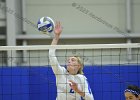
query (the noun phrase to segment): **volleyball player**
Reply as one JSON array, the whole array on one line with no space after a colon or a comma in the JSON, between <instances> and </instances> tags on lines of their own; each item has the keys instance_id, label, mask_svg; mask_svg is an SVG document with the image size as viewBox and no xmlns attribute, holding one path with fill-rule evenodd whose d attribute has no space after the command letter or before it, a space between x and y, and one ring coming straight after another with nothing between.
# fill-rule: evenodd
<instances>
[{"instance_id":1,"label":"volleyball player","mask_svg":"<svg viewBox=\"0 0 140 100\"><path fill-rule=\"evenodd\" d=\"M57 94L57 99L55 100L94 100L91 90L86 77L83 74L83 70L82 72L83 67L83 63L79 57L75 56L69 57L68 61L67 68L60 66L57 59L55 55L55 49L50 49L49 51L49 55L50 63L52 67L54 73L56 77ZM53 39L51 45L57 45L60 38L61 32L62 32L62 28L60 22L56 22L56 25L54 30L54 34L55 34Z\"/></svg>"},{"instance_id":2,"label":"volleyball player","mask_svg":"<svg viewBox=\"0 0 140 100\"><path fill-rule=\"evenodd\" d=\"M138 87L134 85L129 85L125 91L124 92L126 100L140 100L140 91L139 87Z\"/></svg>"}]
</instances>

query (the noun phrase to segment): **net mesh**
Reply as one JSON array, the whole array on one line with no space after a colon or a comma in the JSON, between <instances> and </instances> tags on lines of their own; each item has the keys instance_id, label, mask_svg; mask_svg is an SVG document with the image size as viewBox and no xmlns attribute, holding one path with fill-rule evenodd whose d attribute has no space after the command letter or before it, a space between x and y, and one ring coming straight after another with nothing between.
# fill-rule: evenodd
<instances>
[{"instance_id":1,"label":"net mesh","mask_svg":"<svg viewBox=\"0 0 140 100\"><path fill-rule=\"evenodd\" d=\"M105 44L83 45L74 45L42 46L1 46L0 49L0 100L56 100L56 80L53 72L50 66L49 58L48 54L49 48L53 48L57 49L56 55L61 66L66 66L68 57L73 56L79 56L83 59L84 63L84 74L87 78L94 96L95 100L112 100L115 98L118 100L124 100L124 91L126 87L130 84L134 84L135 85L140 86L140 44L129 44Z\"/></svg>"}]
</instances>

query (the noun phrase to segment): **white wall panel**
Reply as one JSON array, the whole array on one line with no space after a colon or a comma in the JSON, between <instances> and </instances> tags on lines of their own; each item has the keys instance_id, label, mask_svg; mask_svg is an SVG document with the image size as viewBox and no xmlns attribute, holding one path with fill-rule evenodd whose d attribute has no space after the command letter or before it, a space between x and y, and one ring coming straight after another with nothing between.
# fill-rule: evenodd
<instances>
[{"instance_id":1,"label":"white wall panel","mask_svg":"<svg viewBox=\"0 0 140 100\"><path fill-rule=\"evenodd\" d=\"M124 0L103 0L105 1L99 0L81 0L73 1L75 0L70 1L62 0L28 0L27 3L27 17L28 19L36 24L38 19L39 18L43 16L49 16L56 20L60 20L61 21L64 28L63 33L66 34L82 34L89 33L87 34L100 33L117 33L116 30L113 29L115 26L119 28L120 30L124 31L125 27L124 12L125 7L124 6ZM37 34L39 33L35 28L28 24L27 27L27 33L30 34ZM111 27L109 27L101 22L100 20L100 23L97 19L93 18L89 15L91 13L97 16L96 17L100 18L111 25L113 26ZM80 5L80 7L84 7L85 9L89 11L87 14L84 13L79 10L82 8L78 8L77 10L78 5ZM77 3L77 6L75 7L72 6L72 3Z\"/></svg>"},{"instance_id":2,"label":"white wall panel","mask_svg":"<svg viewBox=\"0 0 140 100\"><path fill-rule=\"evenodd\" d=\"M133 13L133 28L135 33L140 33L140 12L139 14L140 8L140 0L134 0L133 6L133 10L132 15Z\"/></svg>"}]
</instances>

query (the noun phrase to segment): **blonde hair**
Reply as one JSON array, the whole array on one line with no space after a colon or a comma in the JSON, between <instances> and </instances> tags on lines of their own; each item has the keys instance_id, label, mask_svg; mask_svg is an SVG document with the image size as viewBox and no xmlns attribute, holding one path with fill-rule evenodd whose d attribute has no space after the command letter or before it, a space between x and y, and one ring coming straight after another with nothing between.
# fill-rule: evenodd
<instances>
[{"instance_id":1,"label":"blonde hair","mask_svg":"<svg viewBox=\"0 0 140 100\"><path fill-rule=\"evenodd\" d=\"M77 73L78 74L84 74L83 71L84 64L83 63L82 59L78 56L73 56L76 57L78 62L81 66Z\"/></svg>"}]
</instances>

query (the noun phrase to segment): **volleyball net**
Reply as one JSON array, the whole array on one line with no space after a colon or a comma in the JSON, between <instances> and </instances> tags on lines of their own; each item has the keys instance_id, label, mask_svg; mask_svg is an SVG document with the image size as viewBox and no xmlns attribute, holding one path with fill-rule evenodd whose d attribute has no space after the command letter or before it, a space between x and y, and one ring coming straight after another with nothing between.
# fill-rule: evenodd
<instances>
[{"instance_id":1,"label":"volleyball net","mask_svg":"<svg viewBox=\"0 0 140 100\"><path fill-rule=\"evenodd\" d=\"M125 44L97 44L75 45L58 45L54 46L46 45L22 46L1 46L0 49L0 100L56 100L56 83L54 75L50 66L49 61L48 52L50 48L56 48L56 55L60 64L61 65L66 66L68 57L73 56L79 56L83 59L84 63L84 74L88 80L94 96L96 100L106 100L106 97L108 97L108 100L112 100L115 98L118 100L124 100L124 91L128 84L134 84L140 86L140 43L129 43Z\"/></svg>"}]
</instances>

